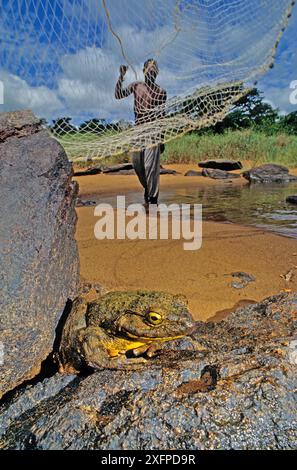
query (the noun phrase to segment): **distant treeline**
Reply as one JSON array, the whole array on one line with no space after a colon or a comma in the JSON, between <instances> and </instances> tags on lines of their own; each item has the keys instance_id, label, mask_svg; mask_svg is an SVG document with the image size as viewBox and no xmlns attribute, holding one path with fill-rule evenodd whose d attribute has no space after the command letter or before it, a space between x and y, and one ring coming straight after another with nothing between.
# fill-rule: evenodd
<instances>
[{"instance_id":1,"label":"distant treeline","mask_svg":"<svg viewBox=\"0 0 297 470\"><path fill-rule=\"evenodd\" d=\"M219 122L211 128L207 129L203 129L200 133L210 132L215 133L222 133L226 130L233 130L250 129L270 135L281 133L297 135L297 110L286 115L281 115L279 109L275 109L269 104L264 101L263 93L256 88L254 88L246 95L238 100L230 111L221 122Z\"/></svg>"},{"instance_id":2,"label":"distant treeline","mask_svg":"<svg viewBox=\"0 0 297 470\"><path fill-rule=\"evenodd\" d=\"M251 129L271 135L280 133L293 134L297 135L297 111L291 113L286 115L281 115L278 109L274 109L271 105L265 102L263 95L257 88L253 88L248 94L238 100L224 119L213 126L191 132L198 135L211 134L220 134L232 130ZM48 125L52 131L61 136L68 134L102 134L102 132L116 132L130 128L132 124L123 120L116 123L109 123L104 119L96 118L88 120L82 123L77 127L73 125L71 117L62 117L55 120L50 124L43 120L44 124ZM199 109L196 114L199 115Z\"/></svg>"}]
</instances>

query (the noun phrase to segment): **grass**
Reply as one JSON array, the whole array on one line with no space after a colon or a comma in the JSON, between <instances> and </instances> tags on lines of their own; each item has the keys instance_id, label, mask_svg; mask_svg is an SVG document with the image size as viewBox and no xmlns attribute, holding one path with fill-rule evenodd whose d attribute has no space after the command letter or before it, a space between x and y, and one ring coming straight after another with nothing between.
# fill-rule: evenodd
<instances>
[{"instance_id":1,"label":"grass","mask_svg":"<svg viewBox=\"0 0 297 470\"><path fill-rule=\"evenodd\" d=\"M268 136L263 133L250 130L246 131L232 131L221 134L206 134L201 136L194 134L189 134L167 144L166 149L162 157L163 163L190 163L212 158L222 158L251 161L255 165L266 163L276 163L285 165L289 167L297 167L297 136L284 134L279 134Z\"/></svg>"},{"instance_id":2,"label":"grass","mask_svg":"<svg viewBox=\"0 0 297 470\"><path fill-rule=\"evenodd\" d=\"M195 163L206 159L223 158L247 161L254 165L266 163L275 163L282 164L288 167L297 167L297 135L280 134L269 135L253 130L240 130L238 131L230 131L223 134L217 134L209 133L202 135L198 135L194 133L185 135L177 139L166 144L166 148L161 158L162 163ZM60 139L60 142L66 144L78 142L78 150L80 143L92 140L94 141L94 135L85 134L81 136L68 136ZM101 161L103 165L108 165L130 161L126 153L121 156L116 156L104 159ZM75 157L75 146L73 146L70 157ZM90 166L90 162L80 164Z\"/></svg>"}]
</instances>

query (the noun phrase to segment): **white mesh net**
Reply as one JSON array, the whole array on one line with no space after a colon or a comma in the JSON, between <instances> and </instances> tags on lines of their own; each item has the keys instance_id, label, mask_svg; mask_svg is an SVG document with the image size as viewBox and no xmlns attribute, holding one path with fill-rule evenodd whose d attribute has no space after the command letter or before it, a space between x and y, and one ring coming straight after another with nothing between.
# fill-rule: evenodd
<instances>
[{"instance_id":1,"label":"white mesh net","mask_svg":"<svg viewBox=\"0 0 297 470\"><path fill-rule=\"evenodd\" d=\"M3 49L0 55L0 78L4 83L7 94L25 107L30 107L41 116L54 121L50 128L52 133L62 144L71 160L98 159L167 142L189 131L213 124L222 118L233 103L239 99L258 76L272 66L277 46L295 3L291 0L164 0L23 0L1 0L0 35ZM128 65L127 74L123 67L119 78L120 64Z\"/></svg>"}]
</instances>

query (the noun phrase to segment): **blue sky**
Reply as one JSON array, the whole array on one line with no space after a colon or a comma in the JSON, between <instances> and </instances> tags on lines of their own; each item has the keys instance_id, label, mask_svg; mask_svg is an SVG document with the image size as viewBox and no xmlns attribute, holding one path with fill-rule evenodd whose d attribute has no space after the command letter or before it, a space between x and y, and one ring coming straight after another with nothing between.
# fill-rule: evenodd
<instances>
[{"instance_id":1,"label":"blue sky","mask_svg":"<svg viewBox=\"0 0 297 470\"><path fill-rule=\"evenodd\" d=\"M297 110L297 105L291 104L289 98L292 91L290 88L290 82L297 80L297 51L296 42L297 20L297 6L295 6L288 26L279 45L274 68L265 74L259 81L258 86L264 93L266 99L274 106L279 108L282 112L289 113Z\"/></svg>"},{"instance_id":2,"label":"blue sky","mask_svg":"<svg viewBox=\"0 0 297 470\"><path fill-rule=\"evenodd\" d=\"M114 85L117 78L119 65L124 61L118 43L107 28L106 19L100 0L2 0L0 4L0 38L2 45L0 52L0 78L4 83L4 105L0 105L0 111L32 107L36 114L49 119L65 115L74 116L75 120L99 117L115 120L132 118L132 99L119 102L114 100ZM122 39L127 58L134 66L140 79L143 61L152 55L159 61L160 69L159 83L168 90L169 96L179 96L204 84L215 84L216 80L224 78L228 79L245 78L253 67L261 65L277 33L277 23L283 8L290 0L180 0L180 14L174 15L175 0L142 0L108 0L108 4L113 26ZM274 69L262 76L257 86L264 91L265 99L284 113L296 111L297 106L290 103L290 83L297 79L297 56L296 49L297 7L295 7L291 20L278 48ZM134 80L134 75L130 69L126 82Z\"/></svg>"}]
</instances>

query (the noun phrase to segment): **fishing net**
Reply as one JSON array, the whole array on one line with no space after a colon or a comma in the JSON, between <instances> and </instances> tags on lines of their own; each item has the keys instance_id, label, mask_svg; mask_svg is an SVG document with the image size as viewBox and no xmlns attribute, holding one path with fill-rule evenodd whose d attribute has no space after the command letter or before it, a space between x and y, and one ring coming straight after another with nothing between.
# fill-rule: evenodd
<instances>
[{"instance_id":1,"label":"fishing net","mask_svg":"<svg viewBox=\"0 0 297 470\"><path fill-rule=\"evenodd\" d=\"M273 66L276 49L295 3L289 0L118 0L1 0L0 35L2 46L0 57L0 79L4 85L4 110L18 108L32 108L35 113L46 120L51 133L61 142L71 160L91 160L137 150L172 140L190 131L211 125L222 119L234 103L247 92L259 75ZM116 93L115 89L121 63L128 66L127 74L122 74ZM136 95L136 124L133 110ZM159 72L156 85L152 76ZM144 86L144 71L147 76Z\"/></svg>"}]
</instances>

